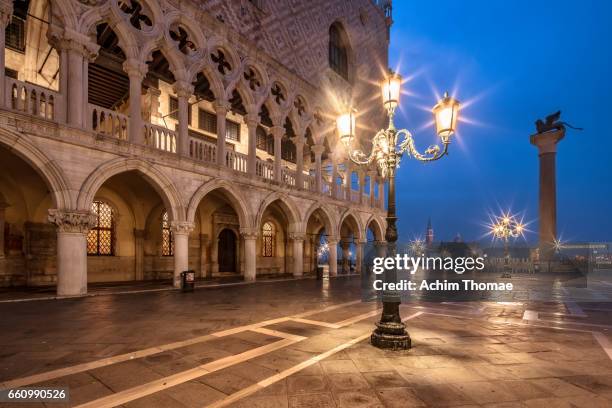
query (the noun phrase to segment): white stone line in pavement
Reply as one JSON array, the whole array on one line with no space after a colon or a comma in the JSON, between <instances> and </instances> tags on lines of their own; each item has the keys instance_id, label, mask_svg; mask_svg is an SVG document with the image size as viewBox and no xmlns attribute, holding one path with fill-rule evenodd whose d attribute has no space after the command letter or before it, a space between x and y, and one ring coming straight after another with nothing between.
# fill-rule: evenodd
<instances>
[{"instance_id":1,"label":"white stone line in pavement","mask_svg":"<svg viewBox=\"0 0 612 408\"><path fill-rule=\"evenodd\" d=\"M287 339L283 339L276 342L255 348L239 354L230 356L166 377L153 381L104 397L77 406L76 408L112 408L163 390L192 380L197 378L243 362L250 359L260 356L296 343L298 341Z\"/></svg>"},{"instance_id":2,"label":"white stone line in pavement","mask_svg":"<svg viewBox=\"0 0 612 408\"><path fill-rule=\"evenodd\" d=\"M223 333L233 334L284 321L286 321L291 317L282 317L284 318L273 319L250 325L241 326L224 331L209 334L190 339L152 347L145 349L76 365L40 373L29 376L6 381L0 384L0 389L16 388L51 380L57 378L82 372L138 358L141 358L167 351L196 344L217 337ZM361 302L359 301L352 301L326 307L320 310L314 310L302 313L294 316L304 316L326 312L349 306Z\"/></svg>"},{"instance_id":3,"label":"white stone line in pavement","mask_svg":"<svg viewBox=\"0 0 612 408\"><path fill-rule=\"evenodd\" d=\"M301 363L289 368L248 387L228 396L223 399L211 404L207 405L206 408L219 408L224 407L252 394L306 368L315 364L324 359L333 355L366 339L371 336L371 331L367 333L335 347L332 349L317 355ZM425 312L417 312L403 319L403 321L407 321L421 315Z\"/></svg>"},{"instance_id":4,"label":"white stone line in pavement","mask_svg":"<svg viewBox=\"0 0 612 408\"><path fill-rule=\"evenodd\" d=\"M597 341L604 350L610 359L612 360L612 343L611 343L606 335L600 332L593 332L593 335Z\"/></svg>"},{"instance_id":5,"label":"white stone line in pavement","mask_svg":"<svg viewBox=\"0 0 612 408\"><path fill-rule=\"evenodd\" d=\"M259 347L239 354L219 359L193 369L188 370L138 386L77 406L76 408L111 408L189 381L213 372L245 361L277 350L306 339L306 337L292 335L288 333L281 333L274 330L263 329L260 327L254 327L247 330L272 333L274 332L279 333L284 337L290 337L268 345ZM379 313L377 310L343 321L346 325L358 322ZM422 314L420 312L415 315Z\"/></svg>"},{"instance_id":6,"label":"white stone line in pavement","mask_svg":"<svg viewBox=\"0 0 612 408\"><path fill-rule=\"evenodd\" d=\"M531 310L525 310L522 319L524 320L531 321L535 321L539 320L539 316L538 312Z\"/></svg>"},{"instance_id":7,"label":"white stone line in pavement","mask_svg":"<svg viewBox=\"0 0 612 408\"><path fill-rule=\"evenodd\" d=\"M293 318L292 321L301 323L305 324L321 326L323 327L336 329L340 327L340 326L334 323L312 320L300 318Z\"/></svg>"},{"instance_id":8,"label":"white stone line in pavement","mask_svg":"<svg viewBox=\"0 0 612 408\"><path fill-rule=\"evenodd\" d=\"M261 327L259 328L255 328L250 330L250 331L274 337L278 337L295 341L301 341L306 339L306 337L301 336L275 330Z\"/></svg>"}]
</instances>

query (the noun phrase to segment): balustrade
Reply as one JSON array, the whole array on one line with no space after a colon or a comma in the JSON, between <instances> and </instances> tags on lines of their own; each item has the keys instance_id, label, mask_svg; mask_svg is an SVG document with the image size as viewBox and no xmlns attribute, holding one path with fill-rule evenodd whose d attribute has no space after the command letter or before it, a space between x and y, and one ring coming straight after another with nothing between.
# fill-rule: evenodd
<instances>
[{"instance_id":1,"label":"balustrade","mask_svg":"<svg viewBox=\"0 0 612 408\"><path fill-rule=\"evenodd\" d=\"M146 145L167 152L176 153L176 143L177 139L176 132L164 127L148 123L144 123L143 128L145 133L144 138Z\"/></svg>"},{"instance_id":2,"label":"balustrade","mask_svg":"<svg viewBox=\"0 0 612 408\"><path fill-rule=\"evenodd\" d=\"M296 185L296 176L295 171L292 170L287 168L283 168L281 171L281 180L283 184L294 186Z\"/></svg>"},{"instance_id":3,"label":"balustrade","mask_svg":"<svg viewBox=\"0 0 612 408\"><path fill-rule=\"evenodd\" d=\"M128 125L129 119L127 116L120 113L91 104L88 105L89 111L89 120L88 125L89 129L99 134L101 134L122 140L128 140Z\"/></svg>"},{"instance_id":4,"label":"balustrade","mask_svg":"<svg viewBox=\"0 0 612 408\"><path fill-rule=\"evenodd\" d=\"M216 163L216 144L210 143L203 140L199 138L194 137L190 137L190 141L189 152L191 158L196 160L201 161L208 163Z\"/></svg>"},{"instance_id":5,"label":"balustrade","mask_svg":"<svg viewBox=\"0 0 612 408\"><path fill-rule=\"evenodd\" d=\"M241 172L247 172L247 168L248 156L244 154L230 150L226 150L226 166L231 169Z\"/></svg>"},{"instance_id":6,"label":"balustrade","mask_svg":"<svg viewBox=\"0 0 612 408\"><path fill-rule=\"evenodd\" d=\"M256 175L263 178L270 180L274 180L274 168L273 163L271 163L264 161L260 159L257 159L256 164Z\"/></svg>"},{"instance_id":7,"label":"balustrade","mask_svg":"<svg viewBox=\"0 0 612 408\"><path fill-rule=\"evenodd\" d=\"M41 117L45 119L52 120L56 120L56 104L60 98L60 94L47 88L23 82L9 77L5 77L5 88L7 93L5 96L6 105L12 109L20 112Z\"/></svg>"}]
</instances>

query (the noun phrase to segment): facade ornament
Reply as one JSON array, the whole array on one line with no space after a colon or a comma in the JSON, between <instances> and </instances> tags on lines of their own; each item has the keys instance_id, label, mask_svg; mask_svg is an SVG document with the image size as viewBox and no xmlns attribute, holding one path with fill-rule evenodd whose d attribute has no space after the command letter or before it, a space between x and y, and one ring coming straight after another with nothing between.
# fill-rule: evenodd
<instances>
[{"instance_id":1,"label":"facade ornament","mask_svg":"<svg viewBox=\"0 0 612 408\"><path fill-rule=\"evenodd\" d=\"M240 228L240 233L242 237L246 240L253 240L257 239L259 235L257 230L256 229L246 228Z\"/></svg>"},{"instance_id":2,"label":"facade ornament","mask_svg":"<svg viewBox=\"0 0 612 408\"><path fill-rule=\"evenodd\" d=\"M304 241L306 238L306 234L302 232L290 232L288 235L289 239L295 241Z\"/></svg>"},{"instance_id":3,"label":"facade ornament","mask_svg":"<svg viewBox=\"0 0 612 408\"><path fill-rule=\"evenodd\" d=\"M48 221L56 225L60 232L75 233L79 233L86 234L91 228L95 227L97 223L97 216L88 211L67 211L55 209L49 209Z\"/></svg>"},{"instance_id":4,"label":"facade ornament","mask_svg":"<svg viewBox=\"0 0 612 408\"><path fill-rule=\"evenodd\" d=\"M192 232L195 226L194 223L185 221L171 221L171 228L174 234L188 234Z\"/></svg>"},{"instance_id":5,"label":"facade ornament","mask_svg":"<svg viewBox=\"0 0 612 408\"><path fill-rule=\"evenodd\" d=\"M183 97L190 98L193 94L194 90L194 86L187 82L187 81L182 80L178 80L174 83L173 88L173 90L176 94L179 97Z\"/></svg>"}]
</instances>

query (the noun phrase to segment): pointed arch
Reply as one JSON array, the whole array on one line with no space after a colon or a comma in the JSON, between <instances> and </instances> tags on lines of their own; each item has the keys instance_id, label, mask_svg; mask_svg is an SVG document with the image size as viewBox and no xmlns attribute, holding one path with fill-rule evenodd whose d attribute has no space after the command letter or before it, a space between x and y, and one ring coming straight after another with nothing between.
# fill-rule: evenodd
<instances>
[{"instance_id":1,"label":"pointed arch","mask_svg":"<svg viewBox=\"0 0 612 408\"><path fill-rule=\"evenodd\" d=\"M234 188L232 184L225 180L213 179L207 182L206 182L195 192L190 201L187 210L186 218L188 222L194 222L197 209L200 203L206 195L215 190L219 190L223 192L225 196L233 206L238 215L240 224L240 228L253 228L252 216L246 201L240 192Z\"/></svg>"},{"instance_id":2,"label":"pointed arch","mask_svg":"<svg viewBox=\"0 0 612 408\"><path fill-rule=\"evenodd\" d=\"M160 196L171 216L173 221L184 220L184 206L177 190L172 181L162 172L152 164L141 159L129 158L118 158L102 164L95 169L85 180L79 192L77 203L77 208L83 210L89 210L95 195L103 184L112 177L118 174L130 171L136 171L146 179Z\"/></svg>"},{"instance_id":3,"label":"pointed arch","mask_svg":"<svg viewBox=\"0 0 612 408\"><path fill-rule=\"evenodd\" d=\"M373 233L376 240L379 241L383 241L385 233L385 224L379 217L374 214L372 214L367 221L365 225L364 238L367 238L367 229L371 229Z\"/></svg>"},{"instance_id":4,"label":"pointed arch","mask_svg":"<svg viewBox=\"0 0 612 408\"><path fill-rule=\"evenodd\" d=\"M365 229L362 224L361 219L352 209L347 209L343 214L340 219L340 221L337 226L337 235L341 237L341 228L345 221L350 220L355 223L353 232L356 236L354 237L359 241L363 241L365 238Z\"/></svg>"},{"instance_id":5,"label":"pointed arch","mask_svg":"<svg viewBox=\"0 0 612 408\"><path fill-rule=\"evenodd\" d=\"M62 170L54 161L49 158L25 135L12 132L0 126L0 145L5 147L27 163L39 174L49 189L52 197L54 206L59 209L71 209L75 207L71 196L68 180Z\"/></svg>"},{"instance_id":6,"label":"pointed arch","mask_svg":"<svg viewBox=\"0 0 612 408\"><path fill-rule=\"evenodd\" d=\"M324 222L326 231L328 235L335 235L339 227L337 226L336 219L332 210L327 206L318 202L314 202L309 208L306 212L303 219L303 231L307 230L309 220L312 215L318 210L323 214L325 218Z\"/></svg>"},{"instance_id":7,"label":"pointed arch","mask_svg":"<svg viewBox=\"0 0 612 408\"><path fill-rule=\"evenodd\" d=\"M261 224L265 211L272 203L278 202L285 213L289 222L288 231L291 232L303 232L300 214L300 212L293 200L288 195L277 192L272 192L261 202L256 218L256 226L258 229Z\"/></svg>"}]
</instances>

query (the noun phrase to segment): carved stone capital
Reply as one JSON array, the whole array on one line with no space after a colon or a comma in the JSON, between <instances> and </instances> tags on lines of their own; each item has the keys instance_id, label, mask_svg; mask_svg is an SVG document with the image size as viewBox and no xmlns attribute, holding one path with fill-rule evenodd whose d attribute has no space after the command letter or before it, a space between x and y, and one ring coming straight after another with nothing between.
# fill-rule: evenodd
<instances>
[{"instance_id":1,"label":"carved stone capital","mask_svg":"<svg viewBox=\"0 0 612 408\"><path fill-rule=\"evenodd\" d=\"M177 96L179 97L183 97L190 98L194 91L194 86L187 82L186 81L178 80L173 85L173 89Z\"/></svg>"},{"instance_id":2,"label":"carved stone capital","mask_svg":"<svg viewBox=\"0 0 612 408\"><path fill-rule=\"evenodd\" d=\"M306 235L305 233L297 232L290 232L288 235L290 240L297 241L303 241L306 239Z\"/></svg>"},{"instance_id":3,"label":"carved stone capital","mask_svg":"<svg viewBox=\"0 0 612 408\"><path fill-rule=\"evenodd\" d=\"M141 81L148 71L148 66L144 63L131 59L127 59L123 64L123 68L130 78L134 77L135 78L140 78Z\"/></svg>"},{"instance_id":4,"label":"carved stone capital","mask_svg":"<svg viewBox=\"0 0 612 408\"><path fill-rule=\"evenodd\" d=\"M0 1L0 21L2 24L2 28L5 29L9 22L13 12L13 3L5 0L1 0L3 1Z\"/></svg>"},{"instance_id":5,"label":"carved stone capital","mask_svg":"<svg viewBox=\"0 0 612 408\"><path fill-rule=\"evenodd\" d=\"M88 211L64 211L50 208L48 216L49 221L57 226L59 232L78 233L86 234L89 230L95 226L97 221L97 217Z\"/></svg>"},{"instance_id":6,"label":"carved stone capital","mask_svg":"<svg viewBox=\"0 0 612 408\"><path fill-rule=\"evenodd\" d=\"M258 125L260 121L259 115L256 113L248 113L244 118L248 128L256 128Z\"/></svg>"},{"instance_id":7,"label":"carved stone capital","mask_svg":"<svg viewBox=\"0 0 612 408\"><path fill-rule=\"evenodd\" d=\"M57 49L80 54L91 63L97 58L100 46L93 42L86 36L80 33L60 27L55 25L51 25L48 30L47 35L49 43Z\"/></svg>"},{"instance_id":8,"label":"carved stone capital","mask_svg":"<svg viewBox=\"0 0 612 408\"><path fill-rule=\"evenodd\" d=\"M218 98L213 104L213 108L218 116L226 116L231 107L231 105L228 101L224 100L219 100Z\"/></svg>"},{"instance_id":9,"label":"carved stone capital","mask_svg":"<svg viewBox=\"0 0 612 408\"><path fill-rule=\"evenodd\" d=\"M183 234L185 235L190 233L194 228L194 223L183 221L172 221L171 224L171 228L174 234Z\"/></svg>"},{"instance_id":10,"label":"carved stone capital","mask_svg":"<svg viewBox=\"0 0 612 408\"><path fill-rule=\"evenodd\" d=\"M280 126L274 126L270 128L270 130L274 138L279 140L284 136L285 132L285 131L284 127Z\"/></svg>"},{"instance_id":11,"label":"carved stone capital","mask_svg":"<svg viewBox=\"0 0 612 408\"><path fill-rule=\"evenodd\" d=\"M135 239L145 239L146 237L146 231L144 230L138 229L134 229L133 231Z\"/></svg>"},{"instance_id":12,"label":"carved stone capital","mask_svg":"<svg viewBox=\"0 0 612 408\"><path fill-rule=\"evenodd\" d=\"M241 236L246 240L253 240L257 239L259 235L257 230L254 229L242 228L241 227L240 232Z\"/></svg>"},{"instance_id":13,"label":"carved stone capital","mask_svg":"<svg viewBox=\"0 0 612 408\"><path fill-rule=\"evenodd\" d=\"M311 149L315 154L318 158L320 158L325 149L325 146L321 144L317 144L313 146L312 145Z\"/></svg>"}]
</instances>

